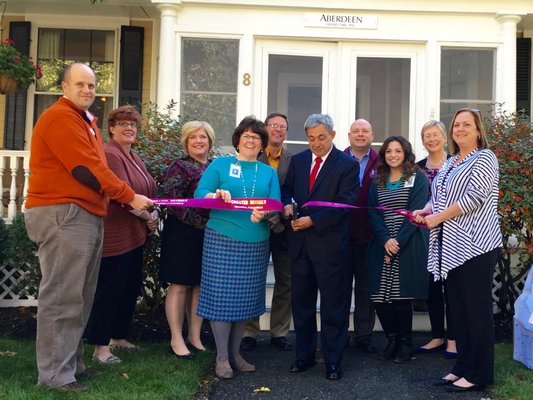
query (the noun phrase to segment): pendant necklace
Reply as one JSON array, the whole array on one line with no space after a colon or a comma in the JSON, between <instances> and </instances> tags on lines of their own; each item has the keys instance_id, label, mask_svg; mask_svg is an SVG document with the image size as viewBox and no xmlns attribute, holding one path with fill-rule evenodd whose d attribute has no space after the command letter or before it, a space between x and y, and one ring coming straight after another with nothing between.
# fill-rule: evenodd
<instances>
[{"instance_id":1,"label":"pendant necklace","mask_svg":"<svg viewBox=\"0 0 533 400\"><path fill-rule=\"evenodd\" d=\"M402 174L402 175L396 182L392 183L388 180L387 179L386 186L389 190L396 190L401 184L403 180L405 174Z\"/></svg>"},{"instance_id":2,"label":"pendant necklace","mask_svg":"<svg viewBox=\"0 0 533 400\"><path fill-rule=\"evenodd\" d=\"M256 160L255 165L255 170L252 187L251 192L251 198L254 198L255 192L256 181L258 169L258 163ZM246 186L243 174L243 169L241 166L241 171L240 175L243 187L243 190L244 198L249 198L247 193ZM238 158L236 162L239 162Z\"/></svg>"}]
</instances>

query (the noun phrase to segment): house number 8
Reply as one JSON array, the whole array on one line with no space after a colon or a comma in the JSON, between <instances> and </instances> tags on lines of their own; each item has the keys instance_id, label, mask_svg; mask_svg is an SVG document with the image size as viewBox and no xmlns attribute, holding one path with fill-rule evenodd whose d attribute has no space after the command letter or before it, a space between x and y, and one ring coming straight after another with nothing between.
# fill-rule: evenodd
<instances>
[{"instance_id":1,"label":"house number 8","mask_svg":"<svg viewBox=\"0 0 533 400\"><path fill-rule=\"evenodd\" d=\"M245 73L244 75L243 73L243 82L242 82L244 86L249 86L251 83L251 75L249 73Z\"/></svg>"}]
</instances>

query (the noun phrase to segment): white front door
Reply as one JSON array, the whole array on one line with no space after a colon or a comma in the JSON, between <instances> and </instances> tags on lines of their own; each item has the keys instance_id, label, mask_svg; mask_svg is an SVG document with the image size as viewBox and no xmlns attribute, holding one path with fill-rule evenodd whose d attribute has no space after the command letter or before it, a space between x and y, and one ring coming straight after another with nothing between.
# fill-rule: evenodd
<instances>
[{"instance_id":1,"label":"white front door","mask_svg":"<svg viewBox=\"0 0 533 400\"><path fill-rule=\"evenodd\" d=\"M308 147L303 126L306 119L311 113L329 113L335 97L332 88L332 77L334 73L331 66L331 60L335 57L336 49L336 44L330 43L257 40L256 75L261 77L260 88L254 97L254 109L258 116L265 118L270 112L279 112L288 116L289 122L289 128L286 142L287 146L293 153Z\"/></svg>"},{"instance_id":2,"label":"white front door","mask_svg":"<svg viewBox=\"0 0 533 400\"><path fill-rule=\"evenodd\" d=\"M280 112L288 116L289 124L287 146L293 152L306 148L306 140L303 123L311 113L328 113L333 117L337 133L335 144L341 149L348 145L347 133L350 125L355 119L364 118L372 123L375 134L375 145L379 146L387 136L402 135L415 145L418 140L417 123L425 122L426 109L424 101L426 97L425 46L417 44L367 43L343 42L333 43L259 39L256 48L256 76L261 77L254 99L254 113L264 119L270 112Z\"/></svg>"}]
</instances>

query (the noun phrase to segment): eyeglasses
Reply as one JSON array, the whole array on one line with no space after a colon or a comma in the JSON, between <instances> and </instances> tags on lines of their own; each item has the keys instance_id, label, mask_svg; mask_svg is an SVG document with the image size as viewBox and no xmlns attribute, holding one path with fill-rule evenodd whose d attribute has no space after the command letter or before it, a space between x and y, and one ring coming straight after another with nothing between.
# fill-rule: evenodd
<instances>
[{"instance_id":1,"label":"eyeglasses","mask_svg":"<svg viewBox=\"0 0 533 400\"><path fill-rule=\"evenodd\" d=\"M278 129L282 131L286 131L287 130L287 126L286 125L282 125L275 123L270 123L266 125L274 129Z\"/></svg>"},{"instance_id":2,"label":"eyeglasses","mask_svg":"<svg viewBox=\"0 0 533 400\"><path fill-rule=\"evenodd\" d=\"M240 137L244 140L247 141L253 140L251 141L257 142L255 141L259 141L262 139L258 136L253 136L244 134Z\"/></svg>"},{"instance_id":3,"label":"eyeglasses","mask_svg":"<svg viewBox=\"0 0 533 400\"><path fill-rule=\"evenodd\" d=\"M135 122L120 121L115 124L117 125L124 128L129 127L133 128L131 129L136 129L138 126L139 125Z\"/></svg>"}]
</instances>

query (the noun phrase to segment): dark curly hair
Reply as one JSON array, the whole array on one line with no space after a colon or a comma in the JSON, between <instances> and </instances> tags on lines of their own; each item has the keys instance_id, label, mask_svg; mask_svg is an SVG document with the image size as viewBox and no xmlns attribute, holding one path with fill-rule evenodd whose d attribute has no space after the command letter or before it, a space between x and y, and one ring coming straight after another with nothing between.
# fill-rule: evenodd
<instances>
[{"instance_id":1,"label":"dark curly hair","mask_svg":"<svg viewBox=\"0 0 533 400\"><path fill-rule=\"evenodd\" d=\"M419 170L419 169L415 162L415 156L412 150L412 147L409 141L400 136L389 136L384 142L380 148L378 153L379 155L379 164L377 170L377 180L380 185L385 185L390 175L390 168L385 159L385 155L390 143L393 142L399 142L404 152L404 160L402 164L402 171L406 178L410 177L415 172Z\"/></svg>"},{"instance_id":2,"label":"dark curly hair","mask_svg":"<svg viewBox=\"0 0 533 400\"><path fill-rule=\"evenodd\" d=\"M262 145L262 151L266 148L268 144L268 133L266 129L266 125L262 121L258 120L255 116L248 116L243 119L235 129L232 138L232 144L234 148L238 151L238 145L242 134L247 131L255 133L259 135L261 139Z\"/></svg>"}]
</instances>

